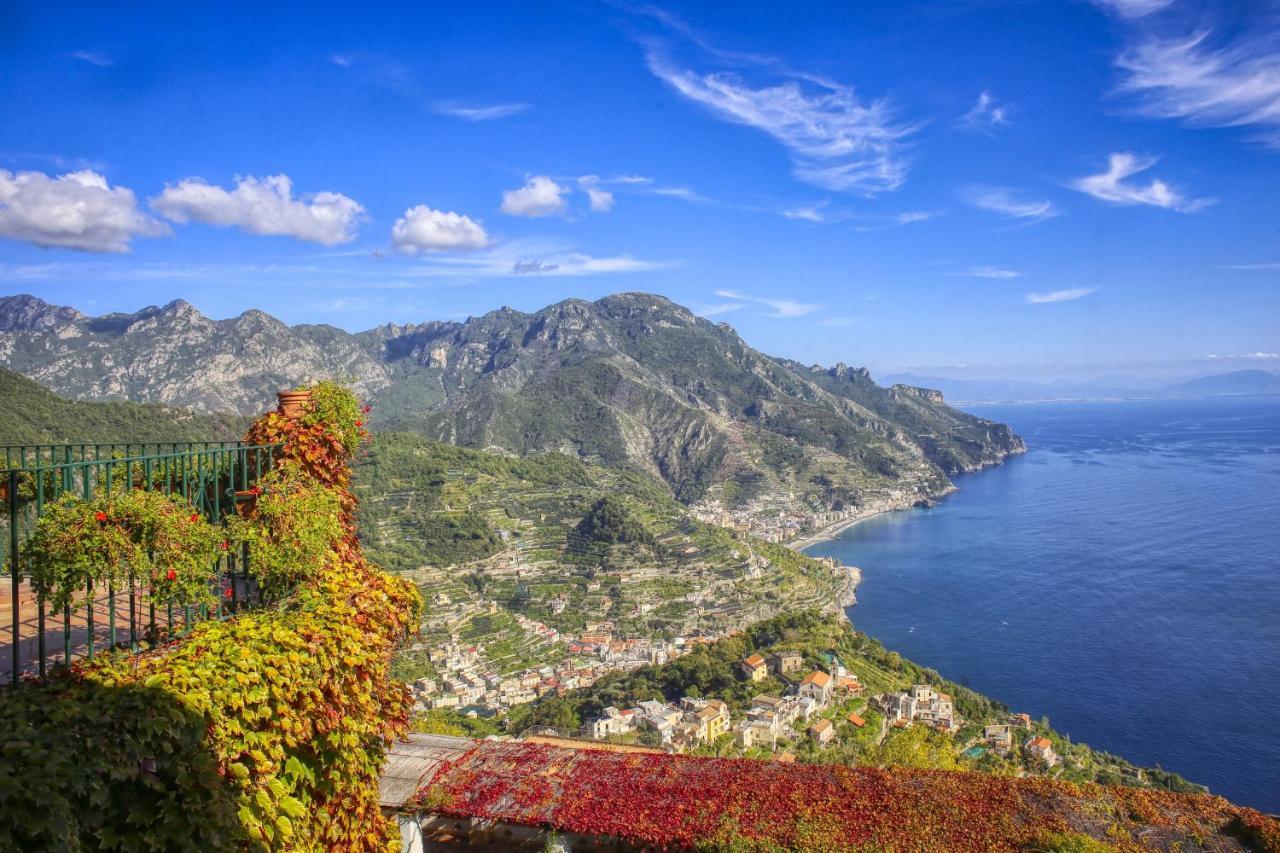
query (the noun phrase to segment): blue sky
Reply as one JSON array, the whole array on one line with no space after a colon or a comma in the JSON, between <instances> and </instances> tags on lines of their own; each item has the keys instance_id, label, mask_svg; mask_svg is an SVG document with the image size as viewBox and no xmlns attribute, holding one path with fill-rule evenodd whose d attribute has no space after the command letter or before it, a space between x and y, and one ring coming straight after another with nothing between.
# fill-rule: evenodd
<instances>
[{"instance_id":1,"label":"blue sky","mask_svg":"<svg viewBox=\"0 0 1280 853\"><path fill-rule=\"evenodd\" d=\"M875 370L954 366L1006 375L1244 365L1280 368L1280 7L1274 2L1197 4L1191 0L983 1L885 4L425 4L382 11L366 5L221 6L216 13L177 4L116 8L6 4L0 27L0 293L28 292L96 314L185 298L215 318L258 307L291 322L328 322L354 331L385 322L459 318L507 305L530 311L560 299L653 290L736 328L758 348L807 361L867 364Z\"/></svg>"}]
</instances>

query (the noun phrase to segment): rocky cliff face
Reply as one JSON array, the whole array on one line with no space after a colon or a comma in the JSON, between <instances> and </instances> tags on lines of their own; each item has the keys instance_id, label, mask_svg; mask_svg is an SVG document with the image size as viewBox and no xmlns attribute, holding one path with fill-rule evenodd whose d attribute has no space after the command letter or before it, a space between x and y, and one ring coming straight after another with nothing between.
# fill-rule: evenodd
<instances>
[{"instance_id":1,"label":"rocky cliff face","mask_svg":"<svg viewBox=\"0 0 1280 853\"><path fill-rule=\"evenodd\" d=\"M660 476L683 500L696 500L716 488L731 502L774 493L797 494L816 507L879 499L922 500L951 488L946 475L991 464L1023 447L1006 427L949 409L936 392L902 386L881 389L863 368L806 366L765 356L745 344L728 325L711 323L664 298L646 294L620 294L592 302L570 299L529 315L506 307L466 321L384 326L354 336L328 326L287 326L259 311L215 322L181 301L131 314L91 318L26 297L0 299L0 361L64 395L81 399L129 399L189 406L204 411L256 411L269 404L274 391L326 376L348 379L376 403L377 426L414 431L437 440L518 453L560 449L611 465L629 465Z\"/></svg>"},{"instance_id":2,"label":"rocky cliff face","mask_svg":"<svg viewBox=\"0 0 1280 853\"><path fill-rule=\"evenodd\" d=\"M0 297L0 362L68 398L87 400L129 400L177 405L205 412L255 412L269 406L277 390L332 376L348 379L366 394L388 385L387 368L347 333L327 326L288 326L262 312L253 310L233 319L214 321L181 300L129 314L113 314L89 318L72 309L50 306L31 296Z\"/></svg>"}]
</instances>

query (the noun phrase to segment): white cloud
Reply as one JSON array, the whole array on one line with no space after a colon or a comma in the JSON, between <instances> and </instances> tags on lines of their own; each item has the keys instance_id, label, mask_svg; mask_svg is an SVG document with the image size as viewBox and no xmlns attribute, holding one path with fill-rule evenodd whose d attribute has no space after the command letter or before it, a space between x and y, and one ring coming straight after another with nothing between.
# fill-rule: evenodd
<instances>
[{"instance_id":1,"label":"white cloud","mask_svg":"<svg viewBox=\"0 0 1280 853\"><path fill-rule=\"evenodd\" d=\"M739 310L746 306L740 302L729 302L695 307L693 310L693 314L706 318L722 315Z\"/></svg>"},{"instance_id":2,"label":"white cloud","mask_svg":"<svg viewBox=\"0 0 1280 853\"><path fill-rule=\"evenodd\" d=\"M708 203L712 200L694 190L687 187L675 186L655 186L649 192L655 195L666 197L676 198L693 203Z\"/></svg>"},{"instance_id":3,"label":"white cloud","mask_svg":"<svg viewBox=\"0 0 1280 853\"><path fill-rule=\"evenodd\" d=\"M562 213L566 205L564 196L569 192L569 188L558 184L549 177L542 175L529 177L521 188L503 193L501 211L509 215L531 217L542 217Z\"/></svg>"},{"instance_id":4,"label":"white cloud","mask_svg":"<svg viewBox=\"0 0 1280 853\"><path fill-rule=\"evenodd\" d=\"M463 119L472 122L479 122L495 120L518 114L529 109L530 105L526 103L503 103L488 105L471 105L448 102L438 102L434 108L437 113Z\"/></svg>"},{"instance_id":5,"label":"white cloud","mask_svg":"<svg viewBox=\"0 0 1280 853\"><path fill-rule=\"evenodd\" d=\"M818 223L824 222L826 220L821 210L827 205L825 203L806 207L799 207L781 210L782 216L789 219L798 220L803 220Z\"/></svg>"},{"instance_id":6,"label":"white cloud","mask_svg":"<svg viewBox=\"0 0 1280 853\"><path fill-rule=\"evenodd\" d=\"M961 118L960 125L970 129L988 131L994 128L1008 123L1008 106L998 104L989 91L983 91L979 96L973 107Z\"/></svg>"},{"instance_id":7,"label":"white cloud","mask_svg":"<svg viewBox=\"0 0 1280 853\"><path fill-rule=\"evenodd\" d=\"M947 275L993 279L1013 279L1023 276L1022 272L994 266L977 266L958 271L948 273Z\"/></svg>"},{"instance_id":8,"label":"white cloud","mask_svg":"<svg viewBox=\"0 0 1280 853\"><path fill-rule=\"evenodd\" d=\"M489 237L480 223L458 213L435 210L425 205L419 205L406 210L403 216L396 221L392 229L392 243L401 252L412 255L422 251L438 251L464 249L480 249L489 244Z\"/></svg>"},{"instance_id":9,"label":"white cloud","mask_svg":"<svg viewBox=\"0 0 1280 853\"><path fill-rule=\"evenodd\" d=\"M1025 295L1024 299L1027 304L1044 304L1070 301L1082 298L1095 292L1100 288L1088 288L1066 289L1043 293L1032 292Z\"/></svg>"},{"instance_id":10,"label":"white cloud","mask_svg":"<svg viewBox=\"0 0 1280 853\"><path fill-rule=\"evenodd\" d=\"M99 67L109 67L115 64L115 60L100 51L78 50L70 54L71 57Z\"/></svg>"},{"instance_id":11,"label":"white cloud","mask_svg":"<svg viewBox=\"0 0 1280 853\"><path fill-rule=\"evenodd\" d=\"M908 168L901 142L914 128L895 123L892 108L883 100L863 104L852 88L814 76L771 70L783 79L772 85L753 85L732 71L700 73L675 67L658 49L650 49L646 57L651 72L685 97L704 106L723 119L760 129L782 144L790 152L795 178L829 190L853 192L868 195L894 190L904 182Z\"/></svg>"},{"instance_id":12,"label":"white cloud","mask_svg":"<svg viewBox=\"0 0 1280 853\"><path fill-rule=\"evenodd\" d=\"M1012 189L981 185L974 185L960 189L959 194L961 199L972 206L1010 218L1033 222L1037 222L1060 215L1060 211L1049 200L1025 199Z\"/></svg>"},{"instance_id":13,"label":"white cloud","mask_svg":"<svg viewBox=\"0 0 1280 853\"><path fill-rule=\"evenodd\" d=\"M1172 5L1175 0L1094 0L1095 4L1104 10L1123 18L1130 19L1141 18L1162 10Z\"/></svg>"},{"instance_id":14,"label":"white cloud","mask_svg":"<svg viewBox=\"0 0 1280 853\"><path fill-rule=\"evenodd\" d=\"M586 254L559 242L532 238L505 241L484 250L468 253L439 253L425 254L408 266L398 269L401 275L411 278L450 278L459 280L524 276L576 277L661 270L677 266L677 262L645 260L627 255L599 257Z\"/></svg>"},{"instance_id":15,"label":"white cloud","mask_svg":"<svg viewBox=\"0 0 1280 853\"><path fill-rule=\"evenodd\" d=\"M1195 127L1255 127L1259 139L1270 146L1280 148L1280 52L1277 48L1278 33L1252 30L1244 32L1225 44L1211 45L1208 30L1180 39L1168 39L1145 35L1121 54L1116 64L1125 74L1120 89L1139 98L1138 110L1149 116L1182 120Z\"/></svg>"},{"instance_id":16,"label":"white cloud","mask_svg":"<svg viewBox=\"0 0 1280 853\"><path fill-rule=\"evenodd\" d=\"M1188 199L1159 179L1153 179L1150 184L1143 186L1132 183L1125 184L1125 179L1154 166L1158 158L1138 155L1127 152L1110 154L1108 169L1102 173L1081 178L1071 183L1071 187L1099 199L1121 205L1149 205L1181 212L1194 212L1212 203L1212 199Z\"/></svg>"},{"instance_id":17,"label":"white cloud","mask_svg":"<svg viewBox=\"0 0 1280 853\"><path fill-rule=\"evenodd\" d=\"M1240 354L1236 355L1224 355L1210 354L1206 357L1210 360L1241 360L1264 361L1271 361L1280 360L1280 353L1259 351L1257 352Z\"/></svg>"},{"instance_id":18,"label":"white cloud","mask_svg":"<svg viewBox=\"0 0 1280 853\"><path fill-rule=\"evenodd\" d=\"M160 195L150 200L151 206L169 220L181 223L196 221L222 227L236 227L246 232L261 235L281 235L325 245L335 245L353 240L357 226L364 217L364 208L346 195L327 191L293 198L291 179L282 174L259 179L251 176L236 177L236 187L230 191L210 184L199 178L184 179L175 185L167 185Z\"/></svg>"},{"instance_id":19,"label":"white cloud","mask_svg":"<svg viewBox=\"0 0 1280 853\"><path fill-rule=\"evenodd\" d=\"M612 192L599 188L600 180L598 176L593 175L581 176L578 180L579 185L588 196L591 209L596 212L609 212L612 208L615 200Z\"/></svg>"},{"instance_id":20,"label":"white cloud","mask_svg":"<svg viewBox=\"0 0 1280 853\"><path fill-rule=\"evenodd\" d=\"M926 221L940 214L935 211L908 211L896 215L895 220L898 224L905 225Z\"/></svg>"},{"instance_id":21,"label":"white cloud","mask_svg":"<svg viewBox=\"0 0 1280 853\"><path fill-rule=\"evenodd\" d=\"M715 295L723 298L764 305L772 309L771 317L782 318L793 318L803 316L818 310L821 306L817 304L805 303L787 299L751 296L727 289L715 290Z\"/></svg>"},{"instance_id":22,"label":"white cloud","mask_svg":"<svg viewBox=\"0 0 1280 853\"><path fill-rule=\"evenodd\" d=\"M135 194L125 187L110 187L105 176L89 170L76 171L55 177L36 171L14 173L0 169L0 236L28 242L46 248L58 247L90 252L128 252L132 238L169 234L168 226L139 211Z\"/></svg>"}]
</instances>

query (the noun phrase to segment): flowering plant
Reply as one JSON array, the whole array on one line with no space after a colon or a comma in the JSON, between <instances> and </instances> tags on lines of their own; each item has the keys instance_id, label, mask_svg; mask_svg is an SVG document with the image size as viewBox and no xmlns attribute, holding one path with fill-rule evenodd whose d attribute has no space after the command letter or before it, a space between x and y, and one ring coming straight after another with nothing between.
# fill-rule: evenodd
<instances>
[{"instance_id":1,"label":"flowering plant","mask_svg":"<svg viewBox=\"0 0 1280 853\"><path fill-rule=\"evenodd\" d=\"M212 600L209 584L214 574L221 533L182 499L158 492L127 489L97 495L87 500L67 493L45 508L23 552L34 590L56 609L71 605L76 597L102 582L129 585L146 583L157 603L195 603Z\"/></svg>"},{"instance_id":2,"label":"flowering plant","mask_svg":"<svg viewBox=\"0 0 1280 853\"><path fill-rule=\"evenodd\" d=\"M321 425L337 437L348 454L354 453L369 434L365 429L365 420L369 407L363 407L353 393L343 385L332 381L321 381L307 389L310 393L310 401L302 418L303 424L309 427Z\"/></svg>"},{"instance_id":3,"label":"flowering plant","mask_svg":"<svg viewBox=\"0 0 1280 853\"><path fill-rule=\"evenodd\" d=\"M343 538L345 531L340 518L341 498L335 489L321 485L304 474L298 464L287 461L260 479L255 487L256 499L245 517L235 516L228 521L229 539L236 544L247 544L249 549L249 570L266 596L277 596L319 573L329 551Z\"/></svg>"}]
</instances>

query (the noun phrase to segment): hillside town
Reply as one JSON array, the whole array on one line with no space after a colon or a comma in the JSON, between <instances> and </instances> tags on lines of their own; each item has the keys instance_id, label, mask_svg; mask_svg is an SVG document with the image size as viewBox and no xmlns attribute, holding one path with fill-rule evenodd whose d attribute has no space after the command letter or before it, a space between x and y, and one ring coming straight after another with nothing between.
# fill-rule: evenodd
<instances>
[{"instance_id":1,"label":"hillside town","mask_svg":"<svg viewBox=\"0 0 1280 853\"><path fill-rule=\"evenodd\" d=\"M564 654L553 663L501 673L494 669L480 644L462 642L459 634L454 633L446 645L423 648L439 676L418 678L410 686L415 699L414 710L454 709L464 714L489 717L548 695L562 695L571 690L589 686L608 673L632 671L648 665L660 665L681 656L697 645L714 642L719 637L704 635L667 640L616 636L613 622L595 623L579 635L564 634L551 627L516 613L514 617L521 630L552 643L564 644Z\"/></svg>"},{"instance_id":2,"label":"hillside town","mask_svg":"<svg viewBox=\"0 0 1280 853\"><path fill-rule=\"evenodd\" d=\"M887 489L855 506L841 504L827 509L815 509L808 506L791 492L774 494L729 507L718 499L706 499L689 507L691 515L702 522L730 529L775 544L789 543L800 538L820 533L834 533L842 527L887 511L907 508L929 499L928 489L905 478L898 488Z\"/></svg>"}]
</instances>

